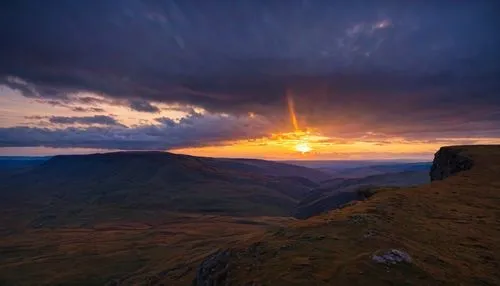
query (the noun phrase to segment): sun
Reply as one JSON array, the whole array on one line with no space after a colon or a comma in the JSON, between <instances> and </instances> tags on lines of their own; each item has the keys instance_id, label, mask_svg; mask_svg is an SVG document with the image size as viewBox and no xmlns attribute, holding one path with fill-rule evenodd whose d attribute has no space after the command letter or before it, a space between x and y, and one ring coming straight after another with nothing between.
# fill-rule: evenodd
<instances>
[{"instance_id":1,"label":"sun","mask_svg":"<svg viewBox=\"0 0 500 286\"><path fill-rule=\"evenodd\" d=\"M308 143L306 142L301 142L303 143L299 143L295 146L295 150L302 153L303 154L310 152L312 149Z\"/></svg>"}]
</instances>

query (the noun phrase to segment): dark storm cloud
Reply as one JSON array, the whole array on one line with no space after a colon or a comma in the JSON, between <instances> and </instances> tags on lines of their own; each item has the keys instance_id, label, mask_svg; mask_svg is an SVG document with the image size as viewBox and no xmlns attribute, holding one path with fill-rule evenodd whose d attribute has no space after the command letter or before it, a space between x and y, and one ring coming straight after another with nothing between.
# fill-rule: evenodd
<instances>
[{"instance_id":1,"label":"dark storm cloud","mask_svg":"<svg viewBox=\"0 0 500 286\"><path fill-rule=\"evenodd\" d=\"M158 119L159 125L145 125L129 128L121 126L96 127L41 128L20 126L7 128L0 128L0 147L34 147L39 146L65 148L74 148L78 147L89 148L135 150L162 150L179 147L201 146L218 144L224 141L260 137L265 136L271 129L270 123L263 118L235 117L209 114L205 115L195 114L177 122L163 118ZM51 121L58 123L81 123L82 121L96 123L94 119L72 118L56 118L50 117ZM102 123L108 120L97 120Z\"/></svg>"},{"instance_id":2,"label":"dark storm cloud","mask_svg":"<svg viewBox=\"0 0 500 286\"><path fill-rule=\"evenodd\" d=\"M55 116L47 117L50 123L66 125L76 124L93 125L91 124L107 125L111 126L116 125L120 125L120 123L114 118L110 116L100 115L96 115L94 116L88 116L78 117L70 116L72 117L59 116Z\"/></svg>"},{"instance_id":3,"label":"dark storm cloud","mask_svg":"<svg viewBox=\"0 0 500 286\"><path fill-rule=\"evenodd\" d=\"M101 108L89 107L90 108L82 107L73 107L70 109L76 112L94 112L98 113L105 112L105 110Z\"/></svg>"},{"instance_id":4,"label":"dark storm cloud","mask_svg":"<svg viewBox=\"0 0 500 286\"><path fill-rule=\"evenodd\" d=\"M500 119L494 112L500 109L500 40L497 32L499 4L494 1L212 1L149 1L129 0L49 1L22 0L0 2L0 76L2 83L18 90L26 96L56 102L97 105L96 98L68 98L68 94L84 91L97 93L106 97L106 102L125 105L137 111L158 112L159 108L150 102L203 107L209 111L235 114L258 113L277 124L286 119L285 94L291 94L295 99L301 125L321 127L328 134L352 134L357 137L367 132L412 136L426 132L437 134L448 127L456 135L465 132L489 132L495 123L500 127Z\"/></svg>"},{"instance_id":5,"label":"dark storm cloud","mask_svg":"<svg viewBox=\"0 0 500 286\"><path fill-rule=\"evenodd\" d=\"M48 123L55 125L71 125L75 124L86 125L95 125L118 126L125 126L120 123L113 117L104 115L96 115L92 116L25 116L25 119L30 120L46 121Z\"/></svg>"},{"instance_id":6,"label":"dark storm cloud","mask_svg":"<svg viewBox=\"0 0 500 286\"><path fill-rule=\"evenodd\" d=\"M131 100L129 103L129 107L133 110L141 112L156 113L160 112L160 109L147 101L143 100Z\"/></svg>"},{"instance_id":7,"label":"dark storm cloud","mask_svg":"<svg viewBox=\"0 0 500 286\"><path fill-rule=\"evenodd\" d=\"M74 106L82 103L77 99L69 99L59 100L39 98L40 99L36 99L36 102L53 106L63 107L71 110L77 112L86 112L101 113L106 111L102 108L96 107L92 107Z\"/></svg>"}]
</instances>

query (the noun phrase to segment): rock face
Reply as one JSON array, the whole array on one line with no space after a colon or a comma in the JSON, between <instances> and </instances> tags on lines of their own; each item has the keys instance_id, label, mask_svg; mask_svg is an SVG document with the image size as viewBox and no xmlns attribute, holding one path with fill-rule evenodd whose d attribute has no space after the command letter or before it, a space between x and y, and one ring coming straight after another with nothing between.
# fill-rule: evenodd
<instances>
[{"instance_id":1,"label":"rock face","mask_svg":"<svg viewBox=\"0 0 500 286\"><path fill-rule=\"evenodd\" d=\"M224 286L228 284L226 280L229 269L229 261L231 254L231 250L220 250L209 256L202 262L198 268L196 277L192 284L195 286Z\"/></svg>"},{"instance_id":2,"label":"rock face","mask_svg":"<svg viewBox=\"0 0 500 286\"><path fill-rule=\"evenodd\" d=\"M435 155L432 166L431 165L430 175L431 181L442 180L456 173L467 170L471 169L473 165L473 161L469 158L463 154L463 152L460 148L452 147L442 147Z\"/></svg>"},{"instance_id":3,"label":"rock face","mask_svg":"<svg viewBox=\"0 0 500 286\"><path fill-rule=\"evenodd\" d=\"M382 254L374 255L372 256L372 260L377 263L387 264L387 265L400 263L402 262L409 263L413 262L409 254L403 251L396 249L392 249Z\"/></svg>"}]
</instances>

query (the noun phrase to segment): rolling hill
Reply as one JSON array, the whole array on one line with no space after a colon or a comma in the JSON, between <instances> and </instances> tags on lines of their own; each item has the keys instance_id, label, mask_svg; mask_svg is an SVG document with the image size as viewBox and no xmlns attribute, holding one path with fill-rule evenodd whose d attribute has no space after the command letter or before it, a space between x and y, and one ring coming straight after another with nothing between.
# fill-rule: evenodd
<instances>
[{"instance_id":1,"label":"rolling hill","mask_svg":"<svg viewBox=\"0 0 500 286\"><path fill-rule=\"evenodd\" d=\"M26 162L6 163L0 185L0 285L154 285L160 282L166 285L187 285L191 283L196 265L216 247L243 245L261 236L268 227L282 224L287 221L298 201L312 188L329 176L319 171L298 166L260 160L203 158L160 152L120 152L114 153L86 155L57 156L36 163Z\"/></svg>"},{"instance_id":2,"label":"rolling hill","mask_svg":"<svg viewBox=\"0 0 500 286\"><path fill-rule=\"evenodd\" d=\"M75 216L80 217L85 221L94 214L117 216L134 216L134 212L141 210L167 210L173 212L185 212L240 215L290 215L295 205L312 188L317 186L316 181L324 179L328 176L319 171L303 167L260 160L226 159L203 158L160 152L120 152L88 155L57 156L22 172L18 172L2 180L0 192L4 202L9 201L8 206L13 206L30 204L42 208L36 225L66 221L69 216L72 222L76 221Z\"/></svg>"}]
</instances>

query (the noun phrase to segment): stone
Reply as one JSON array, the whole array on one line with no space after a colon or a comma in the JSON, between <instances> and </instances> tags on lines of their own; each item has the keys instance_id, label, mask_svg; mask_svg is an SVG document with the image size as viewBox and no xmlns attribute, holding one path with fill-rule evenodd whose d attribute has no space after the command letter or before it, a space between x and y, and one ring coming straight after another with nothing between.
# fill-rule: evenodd
<instances>
[{"instance_id":1,"label":"stone","mask_svg":"<svg viewBox=\"0 0 500 286\"><path fill-rule=\"evenodd\" d=\"M229 270L229 261L231 254L231 250L220 250L205 258L205 259L198 268L197 274L195 280L193 281L193 285L200 286L221 286L227 284L226 277Z\"/></svg>"},{"instance_id":2,"label":"stone","mask_svg":"<svg viewBox=\"0 0 500 286\"><path fill-rule=\"evenodd\" d=\"M379 255L374 254L373 256L372 254L372 260L377 263L383 263L381 264L391 265L404 262L405 263L412 263L412 259L410 255L407 253L403 251L396 249L392 249L388 251Z\"/></svg>"}]
</instances>

